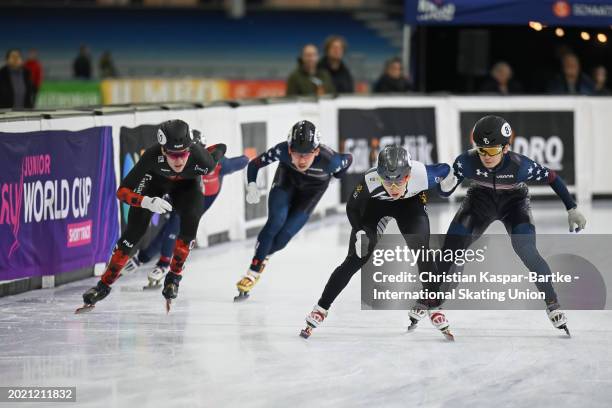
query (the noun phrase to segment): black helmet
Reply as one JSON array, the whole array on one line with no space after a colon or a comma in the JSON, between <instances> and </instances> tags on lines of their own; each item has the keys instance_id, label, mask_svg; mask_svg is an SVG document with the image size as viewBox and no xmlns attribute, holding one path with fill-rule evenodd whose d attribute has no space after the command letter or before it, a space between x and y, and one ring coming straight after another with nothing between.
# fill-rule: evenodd
<instances>
[{"instance_id":1,"label":"black helmet","mask_svg":"<svg viewBox=\"0 0 612 408\"><path fill-rule=\"evenodd\" d=\"M398 181L407 176L410 175L412 165L410 155L403 147L395 145L390 145L381 150L378 156L377 173L384 181Z\"/></svg>"},{"instance_id":2,"label":"black helmet","mask_svg":"<svg viewBox=\"0 0 612 408\"><path fill-rule=\"evenodd\" d=\"M472 132L473 140L476 146L488 146L505 145L510 143L510 138L512 134L512 129L506 120L501 117L493 115L489 115L483 117L476 122Z\"/></svg>"},{"instance_id":3,"label":"black helmet","mask_svg":"<svg viewBox=\"0 0 612 408\"><path fill-rule=\"evenodd\" d=\"M313 123L309 121L304 120L296 123L291 130L288 139L288 144L291 149L292 150L299 153L310 153L319 147L320 139L319 132Z\"/></svg>"},{"instance_id":4,"label":"black helmet","mask_svg":"<svg viewBox=\"0 0 612 408\"><path fill-rule=\"evenodd\" d=\"M192 134L187 123L181 120L170 120L161 124L157 133L158 143L163 146L165 150L172 151L181 151L190 148L193 142Z\"/></svg>"}]
</instances>

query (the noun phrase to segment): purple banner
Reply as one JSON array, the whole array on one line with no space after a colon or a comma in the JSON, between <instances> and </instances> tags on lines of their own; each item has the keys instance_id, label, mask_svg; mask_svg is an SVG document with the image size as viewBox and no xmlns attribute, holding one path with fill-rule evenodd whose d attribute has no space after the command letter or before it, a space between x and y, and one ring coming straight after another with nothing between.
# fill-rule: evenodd
<instances>
[{"instance_id":1,"label":"purple banner","mask_svg":"<svg viewBox=\"0 0 612 408\"><path fill-rule=\"evenodd\" d=\"M111 131L111 127L97 127L76 132L60 131L46 131L23 133L0 133L0 280L4 280L45 275L54 275L106 262L118 236L118 214Z\"/></svg>"}]
</instances>

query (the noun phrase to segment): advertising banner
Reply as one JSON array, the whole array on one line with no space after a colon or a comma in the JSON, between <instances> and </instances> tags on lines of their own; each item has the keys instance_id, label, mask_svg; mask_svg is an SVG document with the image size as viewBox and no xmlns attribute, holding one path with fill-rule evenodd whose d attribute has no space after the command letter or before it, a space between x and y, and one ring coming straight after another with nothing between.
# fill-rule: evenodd
<instances>
[{"instance_id":1,"label":"advertising banner","mask_svg":"<svg viewBox=\"0 0 612 408\"><path fill-rule=\"evenodd\" d=\"M4 163L0 177L0 280L5 280L46 275L54 275L92 266L96 263L106 262L118 236L116 186L113 164L111 127L97 127L76 132L60 131L44 131L14 134L0 132L0 162Z\"/></svg>"},{"instance_id":2,"label":"advertising banner","mask_svg":"<svg viewBox=\"0 0 612 408\"><path fill-rule=\"evenodd\" d=\"M428 164L436 163L438 159L436 141L435 108L381 108L377 109L339 109L338 118L340 151L344 153L352 153L354 162L341 182L341 199L345 202L364 172L375 165L379 150L390 144L401 145L409 151L413 159Z\"/></svg>"},{"instance_id":3,"label":"advertising banner","mask_svg":"<svg viewBox=\"0 0 612 408\"><path fill-rule=\"evenodd\" d=\"M100 81L85 81L71 80L69 81L44 81L38 94L36 101L36 108L43 109L48 108L52 109L65 108L70 108L84 106L101 105L101 100Z\"/></svg>"}]
</instances>

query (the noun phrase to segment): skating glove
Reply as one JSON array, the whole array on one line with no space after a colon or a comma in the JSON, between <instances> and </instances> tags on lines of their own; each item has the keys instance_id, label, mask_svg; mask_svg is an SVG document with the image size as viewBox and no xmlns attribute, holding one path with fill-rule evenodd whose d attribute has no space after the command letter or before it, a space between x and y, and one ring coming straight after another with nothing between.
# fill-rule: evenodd
<instances>
[{"instance_id":1,"label":"skating glove","mask_svg":"<svg viewBox=\"0 0 612 408\"><path fill-rule=\"evenodd\" d=\"M247 185L246 201L250 204L255 204L259 203L260 199L260 193L258 188L255 182L251 182Z\"/></svg>"},{"instance_id":2,"label":"skating glove","mask_svg":"<svg viewBox=\"0 0 612 408\"><path fill-rule=\"evenodd\" d=\"M568 215L569 231L578 233L580 231L585 228L586 223L586 219L582 213L578 211L576 207L568 210ZM574 225L577 227L574 229Z\"/></svg>"},{"instance_id":3,"label":"skating glove","mask_svg":"<svg viewBox=\"0 0 612 408\"><path fill-rule=\"evenodd\" d=\"M149 210L156 213L163 214L167 212L172 212L172 205L165 200L159 197L154 197L144 196L141 203L141 207Z\"/></svg>"},{"instance_id":4,"label":"skating glove","mask_svg":"<svg viewBox=\"0 0 612 408\"><path fill-rule=\"evenodd\" d=\"M452 170L451 170L447 176L443 179L440 182L440 187L442 191L446 193L451 191L455 186L457 183L457 179Z\"/></svg>"}]
</instances>

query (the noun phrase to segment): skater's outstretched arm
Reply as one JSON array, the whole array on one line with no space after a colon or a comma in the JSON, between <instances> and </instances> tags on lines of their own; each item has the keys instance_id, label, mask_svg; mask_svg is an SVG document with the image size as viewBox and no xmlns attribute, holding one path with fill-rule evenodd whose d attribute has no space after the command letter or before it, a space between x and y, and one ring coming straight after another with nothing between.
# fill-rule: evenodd
<instances>
[{"instance_id":1,"label":"skater's outstretched arm","mask_svg":"<svg viewBox=\"0 0 612 408\"><path fill-rule=\"evenodd\" d=\"M249 162L247 170L247 183L256 182L258 170L276 161L280 161L289 164L291 161L288 150L288 146L287 142L282 142L269 149Z\"/></svg>"},{"instance_id":2,"label":"skater's outstretched arm","mask_svg":"<svg viewBox=\"0 0 612 408\"><path fill-rule=\"evenodd\" d=\"M439 194L443 193L440 186L440 182L450 175L448 174L452 175L451 169L449 165L445 163L440 163L438 164L430 165L426 165L427 183L428 181L428 189L437 188Z\"/></svg>"},{"instance_id":3,"label":"skater's outstretched arm","mask_svg":"<svg viewBox=\"0 0 612 408\"><path fill-rule=\"evenodd\" d=\"M569 192L565 183L561 177L554 171L522 155L516 154L515 156L520 162L519 171L517 177L517 182L524 182L532 184L548 184L563 202L568 212L568 216L569 232L578 232L585 228L586 224L586 219L582 213L577 209L577 205L573 198Z\"/></svg>"},{"instance_id":4,"label":"skater's outstretched arm","mask_svg":"<svg viewBox=\"0 0 612 408\"><path fill-rule=\"evenodd\" d=\"M519 171L517 177L517 182L523 182L531 184L549 184L553 190L561 199L565 205L567 210L574 208L577 206L568 190L564 181L556 172L522 155L516 154L516 156L520 161Z\"/></svg>"},{"instance_id":5,"label":"skater's outstretched arm","mask_svg":"<svg viewBox=\"0 0 612 408\"><path fill-rule=\"evenodd\" d=\"M220 161L221 167L219 175L222 176L228 175L243 169L248 165L249 161L248 157L244 155L229 158L225 157Z\"/></svg>"},{"instance_id":6,"label":"skater's outstretched arm","mask_svg":"<svg viewBox=\"0 0 612 408\"><path fill-rule=\"evenodd\" d=\"M445 177L440 180L439 194L444 197L449 197L462 182L465 178L469 178L471 176L472 170L467 159L467 153L463 153L456 158L454 162L452 171L449 171Z\"/></svg>"}]
</instances>

